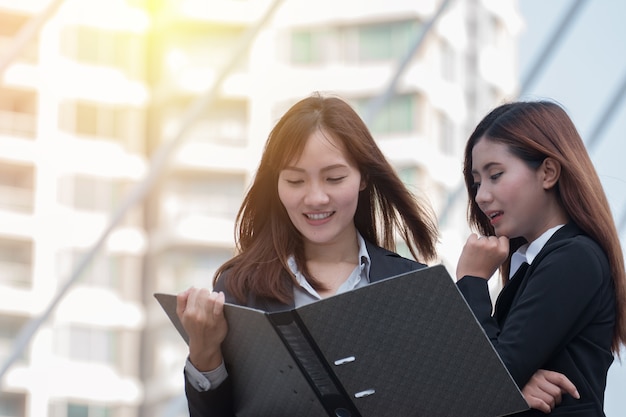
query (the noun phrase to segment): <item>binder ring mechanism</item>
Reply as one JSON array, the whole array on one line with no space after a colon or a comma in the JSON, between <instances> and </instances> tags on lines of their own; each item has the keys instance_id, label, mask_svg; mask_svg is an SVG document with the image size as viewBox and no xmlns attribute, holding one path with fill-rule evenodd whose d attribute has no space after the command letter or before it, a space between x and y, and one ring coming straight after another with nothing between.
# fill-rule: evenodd
<instances>
[{"instance_id":1,"label":"binder ring mechanism","mask_svg":"<svg viewBox=\"0 0 626 417\"><path fill-rule=\"evenodd\" d=\"M353 362L357 359L353 356L349 356L347 357L335 360L334 363L335 366L340 366L349 363ZM369 396L375 393L375 389L369 389L361 391L354 394L354 398L361 398ZM348 410L342 409L340 408L335 410L337 417L349 417L350 415ZM343 413L348 411L348 414Z\"/></svg>"}]
</instances>

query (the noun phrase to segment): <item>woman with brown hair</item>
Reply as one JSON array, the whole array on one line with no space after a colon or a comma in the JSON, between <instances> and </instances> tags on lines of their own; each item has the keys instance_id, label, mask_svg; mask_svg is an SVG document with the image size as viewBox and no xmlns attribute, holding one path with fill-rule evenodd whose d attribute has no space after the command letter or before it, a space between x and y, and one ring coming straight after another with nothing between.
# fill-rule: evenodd
<instances>
[{"instance_id":1,"label":"woman with brown hair","mask_svg":"<svg viewBox=\"0 0 626 417\"><path fill-rule=\"evenodd\" d=\"M464 175L469 197L469 222L478 233L470 236L462 252L457 268L458 285L509 371L533 409L522 415L542 415L541 411L570 416L604 416L603 405L607 371L619 349L626 341L626 278L620 241L601 183L573 122L560 106L551 101L509 103L496 108L480 122L468 140L465 152ZM555 394L541 391L534 378L545 372L563 374L577 387L580 399L564 390ZM504 284L493 313L486 282L499 268Z\"/></svg>"},{"instance_id":2,"label":"woman with brown hair","mask_svg":"<svg viewBox=\"0 0 626 417\"><path fill-rule=\"evenodd\" d=\"M189 337L189 357L185 368L186 392L191 416L233 416L236 410L220 346L227 332L227 324L223 314L224 301L268 311L284 310L309 303L389 277L421 268L426 265L394 254L396 236L402 237L414 258L424 262L435 257L437 235L435 218L424 203L418 201L401 181L376 144L365 124L348 104L339 98L314 95L298 102L285 113L270 133L256 175L237 216L237 255L218 269L214 281L214 291L192 288L178 295L177 312Z\"/></svg>"}]
</instances>

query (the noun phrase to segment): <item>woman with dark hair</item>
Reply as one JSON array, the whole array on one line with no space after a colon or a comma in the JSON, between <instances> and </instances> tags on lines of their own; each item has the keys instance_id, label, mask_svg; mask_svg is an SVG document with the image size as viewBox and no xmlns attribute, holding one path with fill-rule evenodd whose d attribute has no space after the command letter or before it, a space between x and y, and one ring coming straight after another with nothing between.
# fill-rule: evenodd
<instances>
[{"instance_id":1,"label":"woman with dark hair","mask_svg":"<svg viewBox=\"0 0 626 417\"><path fill-rule=\"evenodd\" d=\"M512 376L519 386L532 409L522 415L540 415L544 412L570 416L604 416L603 407L607 371L619 349L626 341L626 280L622 250L608 202L597 174L573 122L560 106L551 101L507 103L495 109L480 122L467 142L463 172L469 196L469 222L479 235L472 234L466 243L457 266L458 285ZM556 392L542 389L538 379L543 375L560 376L575 384L580 398L564 389ZM499 268L504 285L493 310L486 282Z\"/></svg>"},{"instance_id":2,"label":"woman with dark hair","mask_svg":"<svg viewBox=\"0 0 626 417\"><path fill-rule=\"evenodd\" d=\"M190 415L233 416L237 406L233 402L230 382L220 347L228 330L223 313L224 301L268 311L286 310L360 287L381 279L422 268L425 264L394 254L396 236L402 237L413 257L423 262L434 258L437 238L436 222L431 211L406 188L380 150L363 121L347 103L339 98L314 95L298 102L285 113L270 133L256 175L237 216L237 254L218 269L214 279L214 291L192 288L178 295L177 312L189 337L189 356L185 369L186 391Z\"/></svg>"}]
</instances>

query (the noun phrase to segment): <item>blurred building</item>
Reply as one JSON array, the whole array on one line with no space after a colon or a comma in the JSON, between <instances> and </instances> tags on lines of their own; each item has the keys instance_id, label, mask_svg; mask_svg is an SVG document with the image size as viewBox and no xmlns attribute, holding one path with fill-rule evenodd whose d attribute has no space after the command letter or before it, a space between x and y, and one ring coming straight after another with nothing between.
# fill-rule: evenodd
<instances>
[{"instance_id":1,"label":"blurred building","mask_svg":"<svg viewBox=\"0 0 626 417\"><path fill-rule=\"evenodd\" d=\"M182 370L186 347L151 295L155 292L178 292L192 285L209 287L215 269L233 254L234 218L258 163L265 139L275 122L289 106L315 90L347 98L362 115L369 118L372 100L384 93L398 67L440 5L440 0L402 1L283 1L218 89L210 105L193 125L185 126L185 111L211 88L247 30L257 24L273 0L67 0L0 77L0 362L5 360L22 325L42 312L104 231L111 216L131 189L146 176L150 156L186 126L185 140L173 156L169 170L143 204L130 210L68 293L0 383L0 417L109 417L186 415ZM395 95L367 120L372 132L407 184L439 214L442 233L441 261L452 267L467 233L464 197L454 201L449 195L460 188L463 142L477 121L490 107L515 94L517 86L516 38L521 23L513 0L452 0L399 77ZM43 10L49 0L0 1L0 56L28 21Z\"/></svg>"},{"instance_id":2,"label":"blurred building","mask_svg":"<svg viewBox=\"0 0 626 417\"><path fill-rule=\"evenodd\" d=\"M4 361L20 328L44 309L105 228L111 214L132 185L144 176L146 169L146 114L151 90L146 82L145 44L149 26L148 14L118 2L94 2L68 1L3 73L0 88L0 311L0 361ZM145 323L141 279L142 265L147 245L142 206L131 210L63 301L1 381L0 415L4 417L75 416L136 416L143 399L143 383L140 377L141 334ZM8 49L17 33L50 2L46 1L1 1L0 6L0 54Z\"/></svg>"}]
</instances>

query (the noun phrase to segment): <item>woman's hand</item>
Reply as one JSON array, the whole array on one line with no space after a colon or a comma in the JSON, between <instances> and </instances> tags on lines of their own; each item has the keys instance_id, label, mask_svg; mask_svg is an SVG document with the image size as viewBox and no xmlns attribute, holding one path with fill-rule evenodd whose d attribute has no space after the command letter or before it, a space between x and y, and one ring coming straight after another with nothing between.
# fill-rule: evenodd
<instances>
[{"instance_id":1,"label":"woman's hand","mask_svg":"<svg viewBox=\"0 0 626 417\"><path fill-rule=\"evenodd\" d=\"M222 292L212 292L206 289L198 289L193 287L177 295L177 314L183 326L189 337L189 361L200 371L208 371L218 368L222 362L221 344L226 336L228 328L223 312L225 298Z\"/></svg>"},{"instance_id":2,"label":"woman's hand","mask_svg":"<svg viewBox=\"0 0 626 417\"><path fill-rule=\"evenodd\" d=\"M580 396L574 384L564 375L557 372L540 369L538 369L521 391L526 401L531 408L539 410L547 414L551 412L562 401L562 394L569 394L578 400Z\"/></svg>"},{"instance_id":3,"label":"woman's hand","mask_svg":"<svg viewBox=\"0 0 626 417\"><path fill-rule=\"evenodd\" d=\"M497 270L506 259L509 251L509 241L507 237L485 236L480 237L475 234L471 234L468 238L464 246L457 265L456 275L458 280L467 275L483 278L488 280Z\"/></svg>"}]
</instances>

